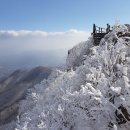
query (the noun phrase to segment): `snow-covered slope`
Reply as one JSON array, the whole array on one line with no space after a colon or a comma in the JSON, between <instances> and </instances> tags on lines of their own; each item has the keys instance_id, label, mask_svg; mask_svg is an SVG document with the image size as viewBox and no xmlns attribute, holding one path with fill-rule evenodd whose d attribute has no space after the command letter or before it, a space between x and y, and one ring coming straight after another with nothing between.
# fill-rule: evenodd
<instances>
[{"instance_id":1,"label":"snow-covered slope","mask_svg":"<svg viewBox=\"0 0 130 130\"><path fill-rule=\"evenodd\" d=\"M41 84L37 85L35 88L30 90L30 94L27 99L22 101L17 122L14 130L130 130L130 34L126 25L114 25L113 31L106 35L101 41L99 46L93 46L93 40L91 36L87 42L81 43L73 48L74 49L69 50L68 55L66 69L65 71L58 70L53 73L48 80L44 80ZM6 128L8 129L8 125Z\"/></svg>"}]
</instances>

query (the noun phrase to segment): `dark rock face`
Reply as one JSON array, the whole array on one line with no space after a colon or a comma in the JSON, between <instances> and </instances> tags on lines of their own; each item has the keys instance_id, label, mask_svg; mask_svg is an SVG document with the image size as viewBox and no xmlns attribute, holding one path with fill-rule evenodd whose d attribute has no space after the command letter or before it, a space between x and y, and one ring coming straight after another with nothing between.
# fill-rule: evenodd
<instances>
[{"instance_id":1,"label":"dark rock face","mask_svg":"<svg viewBox=\"0 0 130 130\"><path fill-rule=\"evenodd\" d=\"M51 72L51 70L50 68L42 67L41 66L30 70L31 71L27 71L17 70L8 76L9 77L2 78L2 80L0 80L0 125L6 123L10 122L11 120L16 118L17 113L18 109L18 104L21 99L25 98L26 94L26 90L31 87L32 87L36 84L41 82L43 79L47 79Z\"/></svg>"},{"instance_id":2,"label":"dark rock face","mask_svg":"<svg viewBox=\"0 0 130 130\"><path fill-rule=\"evenodd\" d=\"M130 30L130 24L125 24L125 26L127 26L129 32Z\"/></svg>"}]
</instances>

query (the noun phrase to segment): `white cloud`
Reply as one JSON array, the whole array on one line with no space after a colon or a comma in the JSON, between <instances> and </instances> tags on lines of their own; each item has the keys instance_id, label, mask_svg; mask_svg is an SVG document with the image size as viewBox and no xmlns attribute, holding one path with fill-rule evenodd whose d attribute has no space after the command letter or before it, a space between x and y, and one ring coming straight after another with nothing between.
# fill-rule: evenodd
<instances>
[{"instance_id":1,"label":"white cloud","mask_svg":"<svg viewBox=\"0 0 130 130\"><path fill-rule=\"evenodd\" d=\"M50 35L53 36L58 35L71 34L84 33L88 33L84 31L80 31L75 29L70 29L70 30L63 32L47 32L39 30L34 31L24 30L18 30L20 31L12 30L0 30L0 36L5 35L9 35L13 37L20 36L32 35L33 36L41 36L45 37Z\"/></svg>"},{"instance_id":2,"label":"white cloud","mask_svg":"<svg viewBox=\"0 0 130 130\"><path fill-rule=\"evenodd\" d=\"M0 45L6 44L10 43L11 45L15 45L16 47L20 45L24 45L28 47L28 45L33 47L33 46L40 49L56 49L67 48L71 47L77 43L81 41L87 40L87 39L90 34L90 33L84 31L80 31L73 29L72 29L65 32L48 32L42 31L36 30L38 31L21 30L20 31L10 30L6 31L2 30L0 32Z\"/></svg>"},{"instance_id":3,"label":"white cloud","mask_svg":"<svg viewBox=\"0 0 130 130\"><path fill-rule=\"evenodd\" d=\"M71 48L78 43L82 41L86 41L90 35L90 33L88 32L71 29L69 30L64 32L48 32L37 30L36 31L22 30L18 31L14 30L0 30L0 62L2 57L9 57L12 55L19 56L19 54L23 54L29 52L33 53L34 52L46 52L52 50L56 52L57 51L56 55L62 57L63 57L67 54L67 50ZM46 56L47 57L49 61L49 57ZM62 50L63 51L58 51L58 50ZM45 59L45 55L44 57Z\"/></svg>"}]
</instances>

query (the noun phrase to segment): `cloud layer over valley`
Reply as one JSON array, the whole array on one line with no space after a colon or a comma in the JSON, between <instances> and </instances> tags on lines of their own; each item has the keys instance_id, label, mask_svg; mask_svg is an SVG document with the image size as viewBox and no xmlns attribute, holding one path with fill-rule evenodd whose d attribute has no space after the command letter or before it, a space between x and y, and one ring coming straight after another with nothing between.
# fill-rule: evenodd
<instances>
[{"instance_id":1,"label":"cloud layer over valley","mask_svg":"<svg viewBox=\"0 0 130 130\"><path fill-rule=\"evenodd\" d=\"M79 31L74 29L70 29L70 30L63 32L52 32L38 31L40 30L35 31L23 30L18 31L14 30L0 30L0 66L6 66L6 67L10 66L18 68L23 67L32 67L38 65L53 66L64 63L66 55L67 55L67 50L71 48L79 42L87 40L90 33L83 31Z\"/></svg>"}]
</instances>

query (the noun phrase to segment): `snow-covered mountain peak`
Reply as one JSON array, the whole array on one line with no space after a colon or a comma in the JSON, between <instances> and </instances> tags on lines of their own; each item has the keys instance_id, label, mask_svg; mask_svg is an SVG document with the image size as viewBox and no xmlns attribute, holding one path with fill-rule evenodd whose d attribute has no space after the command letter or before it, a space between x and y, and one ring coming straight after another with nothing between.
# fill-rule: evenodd
<instances>
[{"instance_id":1,"label":"snow-covered mountain peak","mask_svg":"<svg viewBox=\"0 0 130 130\"><path fill-rule=\"evenodd\" d=\"M89 41L82 42L77 45L68 51L68 56L66 61L67 67L68 70L80 65L83 64L83 63L86 58L84 57L87 57L91 55L98 55L99 57L101 51L109 51L113 46L115 49L115 44L116 44L116 48L118 48L120 45L127 44L128 41L129 43L129 38L130 34L129 29L127 26L118 24L116 24L113 26L113 30L106 35L105 36L101 41L99 45L100 46L94 46L94 41L92 36L87 40ZM119 43L117 44L115 43ZM117 49L115 50L117 51Z\"/></svg>"},{"instance_id":2,"label":"snow-covered mountain peak","mask_svg":"<svg viewBox=\"0 0 130 130\"><path fill-rule=\"evenodd\" d=\"M99 46L94 46L92 35L87 42L83 42L68 51L68 55L66 65L66 71L58 71L54 72L52 76L47 80L45 80L29 92L33 93L29 95L27 99L21 102L21 108L19 112L18 120L16 126L16 130L81 130L130 130L130 33L128 27L124 25L114 25L113 30L106 35L100 42Z\"/></svg>"}]
</instances>

